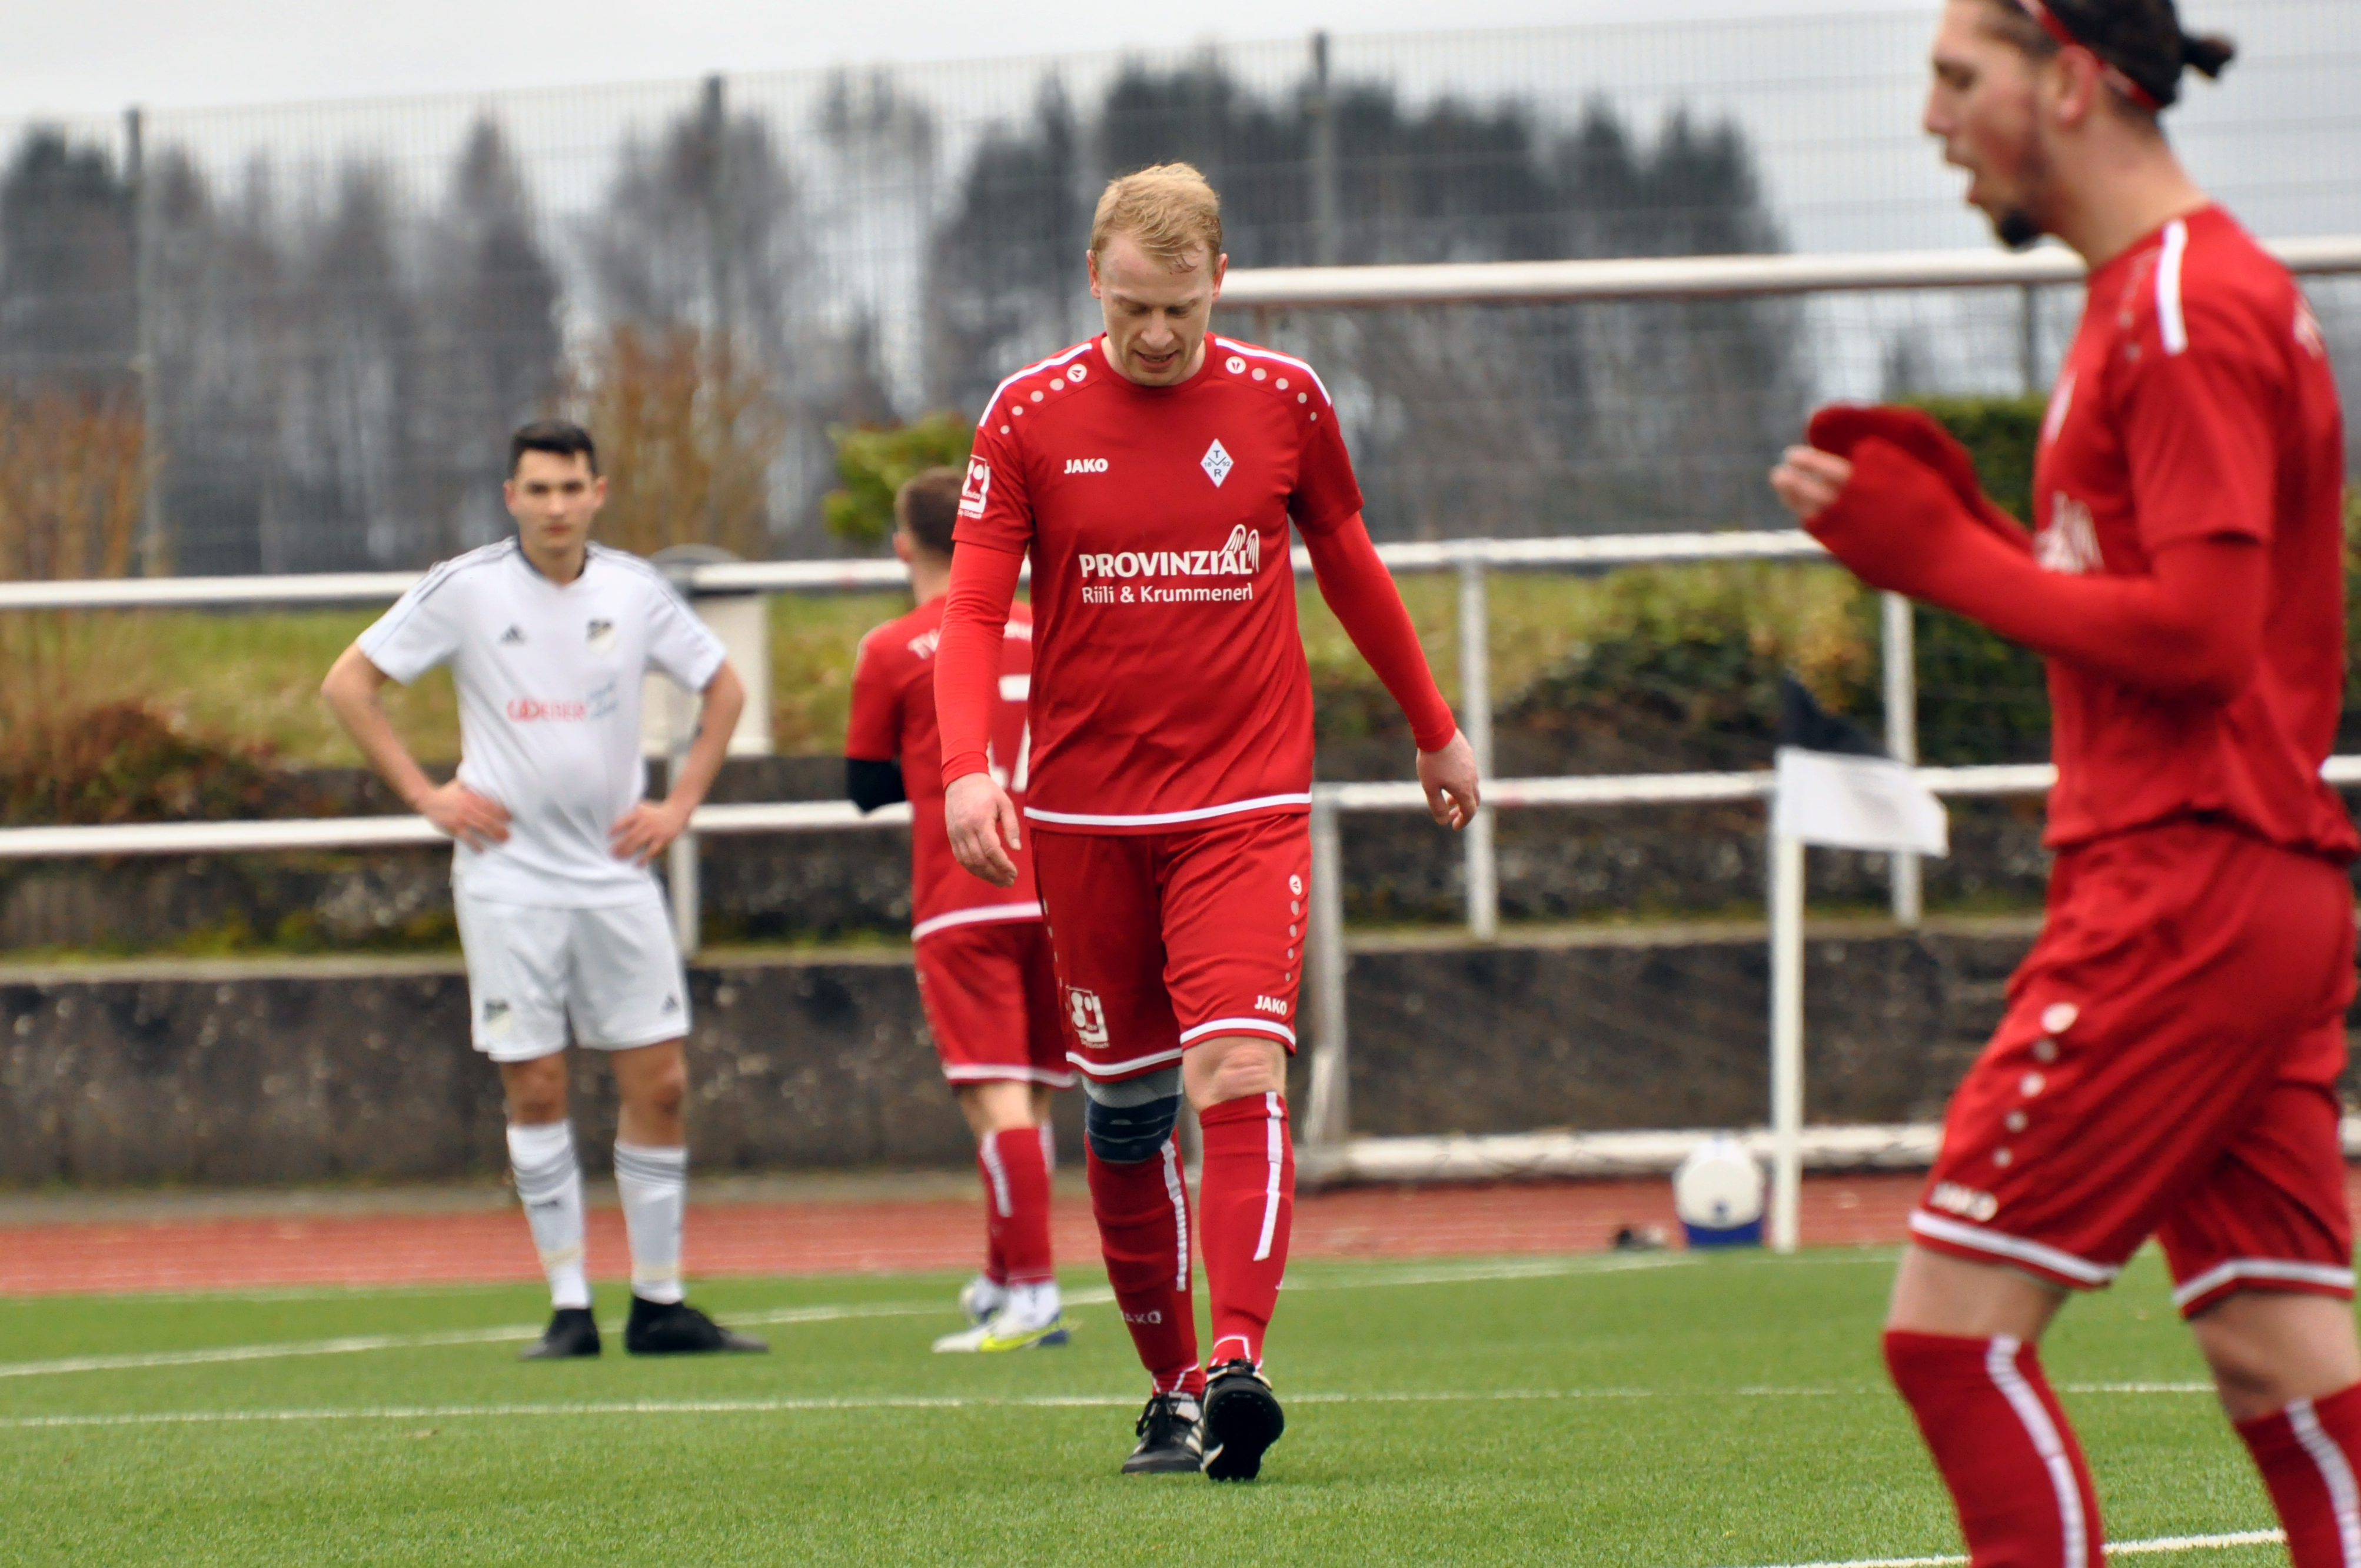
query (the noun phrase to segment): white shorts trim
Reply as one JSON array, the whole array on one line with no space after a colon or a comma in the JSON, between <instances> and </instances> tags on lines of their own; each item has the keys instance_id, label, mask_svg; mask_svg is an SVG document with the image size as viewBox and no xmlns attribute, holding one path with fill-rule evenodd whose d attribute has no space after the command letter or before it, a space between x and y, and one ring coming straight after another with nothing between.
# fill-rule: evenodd
<instances>
[{"instance_id":1,"label":"white shorts trim","mask_svg":"<svg viewBox=\"0 0 2361 1568\"><path fill-rule=\"evenodd\" d=\"M2234 1280L2310 1284L2351 1291L2356 1278L2352 1268L2275 1259L2233 1259L2222 1263L2173 1289L2172 1303L2179 1309Z\"/></svg>"},{"instance_id":2,"label":"white shorts trim","mask_svg":"<svg viewBox=\"0 0 2361 1568\"><path fill-rule=\"evenodd\" d=\"M2048 1245L1938 1216L1921 1210L1913 1212L1907 1223L1914 1234L2031 1265L2091 1287L2109 1284L2120 1272L2119 1266L2102 1266Z\"/></svg>"},{"instance_id":3,"label":"white shorts trim","mask_svg":"<svg viewBox=\"0 0 2361 1568\"><path fill-rule=\"evenodd\" d=\"M1080 1069L1082 1073L1093 1079L1105 1080L1132 1076L1141 1071L1180 1059L1184 1052L1176 1048L1119 1062L1098 1064L1075 1052L1067 1052L1067 1059Z\"/></svg>"},{"instance_id":4,"label":"white shorts trim","mask_svg":"<svg viewBox=\"0 0 2361 1568\"><path fill-rule=\"evenodd\" d=\"M952 1082L1019 1081L1058 1089L1072 1088L1076 1080L1074 1073L1026 1066L961 1063L943 1065L942 1071L946 1080Z\"/></svg>"},{"instance_id":5,"label":"white shorts trim","mask_svg":"<svg viewBox=\"0 0 2361 1568\"><path fill-rule=\"evenodd\" d=\"M1042 918L1042 905L1035 901L972 907L930 917L913 926L910 938L914 942L942 929L972 924Z\"/></svg>"},{"instance_id":6,"label":"white shorts trim","mask_svg":"<svg viewBox=\"0 0 2361 1568\"><path fill-rule=\"evenodd\" d=\"M1105 815L1052 812L1027 805L1023 811L1026 817L1049 824L1084 826L1163 826L1203 820L1275 806L1312 804L1310 792L1266 795L1229 804L1183 811L1137 815Z\"/></svg>"},{"instance_id":7,"label":"white shorts trim","mask_svg":"<svg viewBox=\"0 0 2361 1568\"><path fill-rule=\"evenodd\" d=\"M1184 1046L1204 1036L1221 1032L1249 1031L1274 1035L1292 1046L1298 1041L1295 1032L1288 1025L1260 1017L1236 1017L1213 1020L1182 1031L1178 1037Z\"/></svg>"}]
</instances>

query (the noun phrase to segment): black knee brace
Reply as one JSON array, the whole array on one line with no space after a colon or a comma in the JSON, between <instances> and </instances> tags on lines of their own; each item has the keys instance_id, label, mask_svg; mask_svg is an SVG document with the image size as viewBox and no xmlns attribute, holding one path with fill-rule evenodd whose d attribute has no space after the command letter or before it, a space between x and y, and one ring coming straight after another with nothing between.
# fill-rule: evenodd
<instances>
[{"instance_id":1,"label":"black knee brace","mask_svg":"<svg viewBox=\"0 0 2361 1568\"><path fill-rule=\"evenodd\" d=\"M1093 1097L1086 1099L1084 1129L1087 1145L1099 1160L1110 1164L1132 1164L1154 1158L1172 1135L1182 1102L1178 1092L1129 1105L1110 1105Z\"/></svg>"}]
</instances>

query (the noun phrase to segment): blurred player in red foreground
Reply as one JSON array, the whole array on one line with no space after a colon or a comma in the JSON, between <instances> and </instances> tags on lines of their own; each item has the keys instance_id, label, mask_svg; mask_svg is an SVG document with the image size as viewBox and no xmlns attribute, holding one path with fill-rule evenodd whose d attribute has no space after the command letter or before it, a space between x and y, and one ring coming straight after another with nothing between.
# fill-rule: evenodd
<instances>
[{"instance_id":1,"label":"blurred player in red foreground","mask_svg":"<svg viewBox=\"0 0 2361 1568\"><path fill-rule=\"evenodd\" d=\"M1286 1258L1295 1176L1284 1101L1308 895L1312 707L1289 556L1290 519L1306 543L1324 598L1411 721L1419 774L1437 820L1461 827L1478 805L1477 770L1360 517L1361 499L1327 391L1303 362L1209 332L1225 263L1217 197L1193 168L1167 164L1112 181L1097 204L1086 261L1107 330L1005 381L983 411L966 481L936 677L951 848L963 866L999 887L1015 884L1021 843L1031 840L1076 1062L1084 1075L1089 1182L1112 1285L1153 1385L1126 1473L1199 1469L1213 1480L1253 1478L1284 1417L1259 1364ZM990 770L987 744L1003 625L1028 549L1036 618L1029 793L1021 815ZM1213 1323L1210 1374L1199 1361L1191 1299L1188 1204L1172 1132L1184 1091L1202 1126L1201 1222Z\"/></svg>"},{"instance_id":2,"label":"blurred player in red foreground","mask_svg":"<svg viewBox=\"0 0 2361 1568\"><path fill-rule=\"evenodd\" d=\"M940 466L917 475L895 496L895 549L909 572L917 609L862 638L855 667L846 751L848 795L864 812L906 797L913 803L913 948L919 989L945 1074L977 1139L986 1207L987 1267L961 1294L972 1328L936 1341L938 1352L1001 1352L1066 1343L1049 1240L1050 1093L1075 1082L1064 1052L1051 955L1027 854L1016 852L1017 881L1005 890L970 876L953 861L944 825L933 672L951 566L962 475ZM1031 664L1031 612L1020 603L1008 610L989 730L991 775L1021 802L1027 784L1027 689Z\"/></svg>"},{"instance_id":3,"label":"blurred player in red foreground","mask_svg":"<svg viewBox=\"0 0 2361 1568\"><path fill-rule=\"evenodd\" d=\"M2319 325L2290 277L2187 178L2157 125L2188 66L2218 73L2231 47L2183 35L2170 0L1950 0L1936 42L1926 126L1972 177L1968 195L2012 245L2054 234L2091 264L2085 314L2053 392L2038 450L2032 538L1980 495L1963 453L1928 422L1898 409L1824 409L1771 478L1783 501L1862 580L1966 615L2048 656L2057 768L2047 840L2058 851L2043 934L2012 981L2004 1020L1955 1097L1893 1296L1886 1359L1956 1501L1973 1564L2097 1568L2103 1535L2088 1468L2033 1349L2070 1289L2105 1286L2150 1234L2161 1240L2180 1308L2280 1515L2298 1567L2361 1564L2361 1376L2336 1093L2354 977L2350 821L2319 774L2337 726L2343 675L2340 414Z\"/></svg>"}]
</instances>

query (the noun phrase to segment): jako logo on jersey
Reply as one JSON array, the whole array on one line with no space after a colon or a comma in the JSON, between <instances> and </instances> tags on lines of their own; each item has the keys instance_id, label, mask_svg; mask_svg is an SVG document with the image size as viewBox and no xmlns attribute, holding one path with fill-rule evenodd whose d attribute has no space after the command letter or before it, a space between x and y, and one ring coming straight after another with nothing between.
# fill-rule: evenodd
<instances>
[{"instance_id":1,"label":"jako logo on jersey","mask_svg":"<svg viewBox=\"0 0 2361 1568\"><path fill-rule=\"evenodd\" d=\"M1989 1222L1996 1215L1999 1205L1994 1195L1967 1188L1958 1183L1943 1182L1937 1185L1927 1200L1930 1205L1978 1222Z\"/></svg>"},{"instance_id":2,"label":"jako logo on jersey","mask_svg":"<svg viewBox=\"0 0 2361 1568\"><path fill-rule=\"evenodd\" d=\"M1067 992L1071 1021L1080 1042L1086 1047L1104 1047L1109 1043L1109 1033L1102 1003L1093 992L1069 985Z\"/></svg>"},{"instance_id":3,"label":"jako logo on jersey","mask_svg":"<svg viewBox=\"0 0 2361 1568\"><path fill-rule=\"evenodd\" d=\"M566 699L539 699L521 697L511 699L506 706L507 718L517 722L553 721L581 721L590 717L589 706L586 701Z\"/></svg>"},{"instance_id":4,"label":"jako logo on jersey","mask_svg":"<svg viewBox=\"0 0 2361 1568\"><path fill-rule=\"evenodd\" d=\"M1288 1013L1288 1004L1284 1000L1258 994L1255 999L1254 1005L1256 1011L1283 1016Z\"/></svg>"},{"instance_id":5,"label":"jako logo on jersey","mask_svg":"<svg viewBox=\"0 0 2361 1568\"><path fill-rule=\"evenodd\" d=\"M959 512L965 517L980 518L984 514L991 481L991 471L987 462L971 457L959 505Z\"/></svg>"},{"instance_id":6,"label":"jako logo on jersey","mask_svg":"<svg viewBox=\"0 0 2361 1568\"><path fill-rule=\"evenodd\" d=\"M1090 474L1109 472L1109 459L1099 457L1095 458L1070 458L1066 461L1064 472L1068 474Z\"/></svg>"},{"instance_id":7,"label":"jako logo on jersey","mask_svg":"<svg viewBox=\"0 0 2361 1568\"><path fill-rule=\"evenodd\" d=\"M2103 560L2091 509L2085 504L2061 491L2053 494L2049 525L2034 541L2037 564L2048 571L2070 575L2083 575L2101 568Z\"/></svg>"},{"instance_id":8,"label":"jako logo on jersey","mask_svg":"<svg viewBox=\"0 0 2361 1568\"><path fill-rule=\"evenodd\" d=\"M1259 534L1244 524L1236 525L1221 550L1154 551L1084 554L1078 557L1083 577L1123 578L1180 576L1256 576L1259 565Z\"/></svg>"}]
</instances>

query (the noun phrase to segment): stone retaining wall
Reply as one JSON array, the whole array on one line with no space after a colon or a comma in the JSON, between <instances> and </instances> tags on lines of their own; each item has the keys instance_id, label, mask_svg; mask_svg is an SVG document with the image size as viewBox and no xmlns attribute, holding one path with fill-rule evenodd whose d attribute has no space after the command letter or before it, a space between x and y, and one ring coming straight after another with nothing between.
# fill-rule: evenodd
<instances>
[{"instance_id":1,"label":"stone retaining wall","mask_svg":"<svg viewBox=\"0 0 2361 1568\"><path fill-rule=\"evenodd\" d=\"M334 1180L427 1181L498 1171L504 1164L497 1075L467 1048L465 981L456 962L441 958L158 963L0 970L0 1182L247 1184ZM1760 1122L1764 1105L1765 957L1759 927L1621 932L1565 928L1483 948L1449 936L1357 942L1348 985L1355 1130L1380 1134L1736 1125ZM692 1133L698 1167L707 1170L967 1164L970 1140L936 1069L904 952L872 953L715 959L693 973ZM1830 927L1808 944L1809 1113L1816 1120L1890 1121L1932 1116L1998 1013L2000 981L2030 938L2028 922L1943 923L1919 935ZM577 1054L577 1120L591 1164L611 1140L614 1109L609 1078L591 1052ZM1078 1153L1078 1104L1062 1096L1063 1147Z\"/></svg>"}]
</instances>

